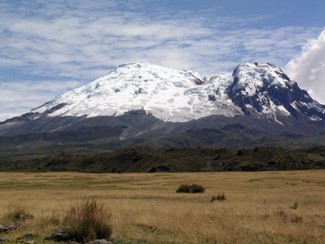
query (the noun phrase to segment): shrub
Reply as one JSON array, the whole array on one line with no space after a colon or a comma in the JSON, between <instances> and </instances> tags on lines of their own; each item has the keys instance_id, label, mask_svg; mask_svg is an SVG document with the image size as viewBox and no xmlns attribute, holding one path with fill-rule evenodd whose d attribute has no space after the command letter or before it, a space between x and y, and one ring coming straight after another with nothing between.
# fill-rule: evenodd
<instances>
[{"instance_id":1,"label":"shrub","mask_svg":"<svg viewBox=\"0 0 325 244\"><path fill-rule=\"evenodd\" d=\"M219 201L223 201L226 200L225 195L224 194L220 194L222 195L213 196L211 200L211 202L214 202L215 200Z\"/></svg>"},{"instance_id":2,"label":"shrub","mask_svg":"<svg viewBox=\"0 0 325 244\"><path fill-rule=\"evenodd\" d=\"M87 200L81 203L76 206L72 206L68 211L64 219L67 226L67 233L71 239L80 242L85 242L97 239L107 239L111 236L112 232L110 221L111 214L107 212L103 205L98 203L97 200Z\"/></svg>"},{"instance_id":3,"label":"shrub","mask_svg":"<svg viewBox=\"0 0 325 244\"><path fill-rule=\"evenodd\" d=\"M179 193L203 193L205 190L202 186L194 184L190 185L180 185L176 192Z\"/></svg>"},{"instance_id":4,"label":"shrub","mask_svg":"<svg viewBox=\"0 0 325 244\"><path fill-rule=\"evenodd\" d=\"M295 202L293 206L289 208L296 210L297 209L299 204L296 202Z\"/></svg>"},{"instance_id":5,"label":"shrub","mask_svg":"<svg viewBox=\"0 0 325 244\"><path fill-rule=\"evenodd\" d=\"M13 221L18 222L33 218L33 216L26 207L17 204L15 205L12 204L8 206L8 212L5 217L7 219L10 221Z\"/></svg>"},{"instance_id":6,"label":"shrub","mask_svg":"<svg viewBox=\"0 0 325 244\"><path fill-rule=\"evenodd\" d=\"M203 193L205 190L202 186L194 184L193 183L190 187L190 188L189 192L192 193Z\"/></svg>"},{"instance_id":7,"label":"shrub","mask_svg":"<svg viewBox=\"0 0 325 244\"><path fill-rule=\"evenodd\" d=\"M188 185L180 185L176 192L179 193L189 193L190 186Z\"/></svg>"}]
</instances>

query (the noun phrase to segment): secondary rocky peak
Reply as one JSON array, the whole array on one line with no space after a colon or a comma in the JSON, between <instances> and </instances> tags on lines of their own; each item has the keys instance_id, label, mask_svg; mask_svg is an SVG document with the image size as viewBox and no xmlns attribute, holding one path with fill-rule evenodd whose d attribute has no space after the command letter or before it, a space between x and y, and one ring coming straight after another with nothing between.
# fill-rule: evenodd
<instances>
[{"instance_id":1,"label":"secondary rocky peak","mask_svg":"<svg viewBox=\"0 0 325 244\"><path fill-rule=\"evenodd\" d=\"M263 87L269 87L273 86L280 87L286 87L294 83L281 69L271 64L267 63L260 64L255 62L256 63L247 63L241 64L236 67L233 72L233 78L234 82L231 88L235 92L239 91L245 95L250 96L254 94Z\"/></svg>"},{"instance_id":2,"label":"secondary rocky peak","mask_svg":"<svg viewBox=\"0 0 325 244\"><path fill-rule=\"evenodd\" d=\"M260 115L277 120L282 117L291 116L295 117L307 115L308 119L313 120L323 120L325 112L324 107L319 104L315 107L315 102L306 91L300 89L297 83L291 80L280 68L268 63L264 64L254 63L244 63L236 67L232 75L233 77L233 83L229 86L228 95L236 105L240 107L244 113L248 115L253 114L260 116Z\"/></svg>"},{"instance_id":3,"label":"secondary rocky peak","mask_svg":"<svg viewBox=\"0 0 325 244\"><path fill-rule=\"evenodd\" d=\"M247 63L238 65L232 74L225 73L209 78L188 70L177 70L147 63L138 62L121 65L107 75L100 78L88 84L66 93L32 111L36 113L48 116L72 116L79 117L118 116L133 110L142 110L164 121L175 122L185 122L213 115L219 115L230 117L247 115L257 117L266 117L280 123L289 116L297 117L299 113L312 120L321 120L325 118L325 112L324 107L313 100L306 91L301 90L295 82L290 80L281 69L271 64Z\"/></svg>"}]
</instances>

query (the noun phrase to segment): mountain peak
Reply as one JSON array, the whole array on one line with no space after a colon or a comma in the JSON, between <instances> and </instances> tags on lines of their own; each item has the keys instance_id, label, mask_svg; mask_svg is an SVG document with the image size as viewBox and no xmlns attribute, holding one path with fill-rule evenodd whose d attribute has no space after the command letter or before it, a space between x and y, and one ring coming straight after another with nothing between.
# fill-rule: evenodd
<instances>
[{"instance_id":1,"label":"mountain peak","mask_svg":"<svg viewBox=\"0 0 325 244\"><path fill-rule=\"evenodd\" d=\"M139 62L121 65L107 75L100 78L88 84L66 93L39 108L33 110L32 112L43 113L60 104L60 108L48 114L50 116L85 116L89 117L104 116L117 116L129 111L142 109L160 119L173 122L183 122L215 114L220 114L228 116L232 116L242 113L229 101L220 101L219 105L209 96L214 88L206 84L208 78L204 77L197 73L187 70L180 70L172 69L146 63Z\"/></svg>"},{"instance_id":2,"label":"mountain peak","mask_svg":"<svg viewBox=\"0 0 325 244\"><path fill-rule=\"evenodd\" d=\"M234 84L233 88L235 93L238 89L239 90L246 95L250 96L254 94L263 87L268 86L273 86L286 87L294 83L281 69L273 65L268 63L264 63L260 64L261 63L244 63L237 66L234 70L233 74L234 80Z\"/></svg>"},{"instance_id":3,"label":"mountain peak","mask_svg":"<svg viewBox=\"0 0 325 244\"><path fill-rule=\"evenodd\" d=\"M324 107L319 104L315 106L316 101L313 100L306 91L300 89L297 83L293 81L279 68L269 63L265 63L261 64L257 63L245 63L239 65L234 69L233 76L233 83L228 90L228 95L232 97L235 104L240 107L244 113L248 115L254 113L265 115L269 118L272 118L279 122L278 117L285 117L290 115L295 117L300 116L307 116L311 120L323 120L325 113Z\"/></svg>"},{"instance_id":4,"label":"mountain peak","mask_svg":"<svg viewBox=\"0 0 325 244\"><path fill-rule=\"evenodd\" d=\"M88 84L68 92L32 111L49 116L84 116L88 117L107 116L117 116L133 110L142 110L164 121L177 122L184 122L212 115L219 115L230 117L248 115L258 117L265 116L280 123L281 119L292 115L296 117L300 114L314 120L322 120L325 116L325 108L309 97L307 92L300 89L296 82L290 80L281 69L271 64L245 63L238 65L232 74L223 74L209 78L188 70L177 70L142 62L122 64L106 75Z\"/></svg>"},{"instance_id":5,"label":"mountain peak","mask_svg":"<svg viewBox=\"0 0 325 244\"><path fill-rule=\"evenodd\" d=\"M165 67L149 63L145 62L129 62L131 63L127 63L119 65L113 71L125 72L129 72L143 70L162 70L166 69Z\"/></svg>"},{"instance_id":6,"label":"mountain peak","mask_svg":"<svg viewBox=\"0 0 325 244\"><path fill-rule=\"evenodd\" d=\"M115 72L122 73L132 73L134 72L139 74L144 73L148 73L155 74L158 78L161 76L167 76L174 75L179 76L180 74L185 76L188 77L192 77L195 83L200 84L204 82L207 78L206 77L202 77L199 73L191 71L192 70L179 70L165 67L145 62L131 62L133 63L128 63L120 65L113 71L111 73ZM142 78L141 76L140 74L140 78Z\"/></svg>"}]
</instances>

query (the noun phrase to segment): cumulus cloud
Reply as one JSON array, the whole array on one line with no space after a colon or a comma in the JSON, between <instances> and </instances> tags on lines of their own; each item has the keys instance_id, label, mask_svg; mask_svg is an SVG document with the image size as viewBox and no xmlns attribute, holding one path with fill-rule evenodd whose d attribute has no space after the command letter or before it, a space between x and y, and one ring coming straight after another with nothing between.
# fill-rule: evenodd
<instances>
[{"instance_id":1,"label":"cumulus cloud","mask_svg":"<svg viewBox=\"0 0 325 244\"><path fill-rule=\"evenodd\" d=\"M303 46L301 53L291 60L287 65L286 69L291 78L297 81L301 87L307 90L311 95L315 99L324 104L325 104L325 28L316 39L312 39L308 41L306 45Z\"/></svg>"}]
</instances>

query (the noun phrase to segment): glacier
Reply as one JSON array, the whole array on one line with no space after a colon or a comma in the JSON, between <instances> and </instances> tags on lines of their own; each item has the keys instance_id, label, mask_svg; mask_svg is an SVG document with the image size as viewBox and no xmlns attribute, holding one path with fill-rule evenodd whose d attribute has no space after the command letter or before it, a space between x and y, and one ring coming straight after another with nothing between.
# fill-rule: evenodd
<instances>
[{"instance_id":1,"label":"glacier","mask_svg":"<svg viewBox=\"0 0 325 244\"><path fill-rule=\"evenodd\" d=\"M271 118L276 122L281 124L281 117L289 116L295 107L308 106L318 112L309 116L312 121L321 119L325 113L323 106L311 99L307 93L303 93L288 103L278 102L283 99L271 94L284 90L290 92L297 87L296 82L292 81L284 74L282 70L270 64L246 63L238 65L233 73L223 73L216 76L208 77L189 70L179 70L167 68L147 63L140 62L121 65L106 75L90 83L63 94L38 108L33 109L32 113L45 113L49 116L84 116L88 118L102 116L118 116L133 110L143 110L147 113L166 122L185 122L198 119L212 115L222 115L228 117L243 116L247 114Z\"/></svg>"}]
</instances>

